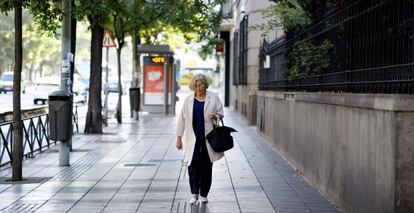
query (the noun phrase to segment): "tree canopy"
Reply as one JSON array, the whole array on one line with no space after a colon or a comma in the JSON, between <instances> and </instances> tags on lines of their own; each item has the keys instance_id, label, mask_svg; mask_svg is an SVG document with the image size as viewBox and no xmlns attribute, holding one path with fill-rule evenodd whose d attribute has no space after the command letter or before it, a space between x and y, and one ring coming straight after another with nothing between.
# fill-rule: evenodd
<instances>
[{"instance_id":1,"label":"tree canopy","mask_svg":"<svg viewBox=\"0 0 414 213\"><path fill-rule=\"evenodd\" d=\"M81 0L74 0L75 4L75 8L73 12L76 16L78 21L87 20L91 34L91 63L90 100L88 111L86 128L89 133L101 133L101 100L100 96L101 92L102 60L102 39L104 30L109 30L115 35L118 45L118 49L121 50L125 43L125 38L135 33L144 38L156 38L167 29L172 29L178 33L183 33L186 40L211 40L207 44L211 47L206 50L210 50L219 29L221 15L218 9L223 0L91 0L87 1ZM62 0L28 0L23 2L32 14L37 25L42 32L48 35L58 35L63 17ZM8 11L12 8L15 1L24 1L22 0L3 0L0 5L3 11ZM38 61L33 54L28 54L29 60ZM39 43L34 41L26 45L35 45Z\"/></svg>"}]
</instances>

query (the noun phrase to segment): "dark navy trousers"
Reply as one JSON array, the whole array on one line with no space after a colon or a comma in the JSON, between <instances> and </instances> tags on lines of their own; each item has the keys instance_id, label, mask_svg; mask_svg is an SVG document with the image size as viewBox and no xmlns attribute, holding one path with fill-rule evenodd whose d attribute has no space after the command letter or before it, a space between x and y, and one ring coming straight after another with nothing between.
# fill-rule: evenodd
<instances>
[{"instance_id":1,"label":"dark navy trousers","mask_svg":"<svg viewBox=\"0 0 414 213\"><path fill-rule=\"evenodd\" d=\"M204 138L201 140L197 139L196 142L192 159L191 165L188 166L189 180L192 194L199 194L204 197L208 197L207 196L211 187L212 179L212 164L209 158Z\"/></svg>"}]
</instances>

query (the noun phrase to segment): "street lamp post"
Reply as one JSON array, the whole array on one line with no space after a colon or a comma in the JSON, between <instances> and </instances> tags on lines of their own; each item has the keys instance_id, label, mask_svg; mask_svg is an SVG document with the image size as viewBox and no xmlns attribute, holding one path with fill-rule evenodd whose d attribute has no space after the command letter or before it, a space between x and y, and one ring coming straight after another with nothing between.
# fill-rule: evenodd
<instances>
[{"instance_id":1,"label":"street lamp post","mask_svg":"<svg viewBox=\"0 0 414 213\"><path fill-rule=\"evenodd\" d=\"M73 60L73 54L70 50L71 38L71 17L72 7L71 0L64 0L62 3L63 14L62 33L62 53L61 76L61 81L60 90L71 94L70 90L72 82L70 76L70 64ZM59 166L70 166L70 158L69 160L70 147L71 133L69 141L60 141L59 146ZM70 128L68 131L72 130ZM68 118L71 119L71 116Z\"/></svg>"}]
</instances>

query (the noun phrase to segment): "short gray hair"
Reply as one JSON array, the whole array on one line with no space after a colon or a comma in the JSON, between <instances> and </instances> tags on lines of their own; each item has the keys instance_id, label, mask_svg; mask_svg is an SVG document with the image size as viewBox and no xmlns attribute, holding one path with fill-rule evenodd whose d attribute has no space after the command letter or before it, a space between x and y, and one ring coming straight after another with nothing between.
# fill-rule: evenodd
<instances>
[{"instance_id":1,"label":"short gray hair","mask_svg":"<svg viewBox=\"0 0 414 213\"><path fill-rule=\"evenodd\" d=\"M206 90L209 86L209 84L207 78L204 74L200 73L196 73L198 74L193 75L190 82L189 87L191 91L194 91L194 86L197 80L201 80L206 86Z\"/></svg>"}]
</instances>

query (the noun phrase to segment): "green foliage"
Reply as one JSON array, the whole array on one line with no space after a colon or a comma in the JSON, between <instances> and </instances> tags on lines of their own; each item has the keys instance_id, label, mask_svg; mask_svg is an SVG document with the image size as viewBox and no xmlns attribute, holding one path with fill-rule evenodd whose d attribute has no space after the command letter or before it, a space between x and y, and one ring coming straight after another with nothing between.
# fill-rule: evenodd
<instances>
[{"instance_id":1,"label":"green foliage","mask_svg":"<svg viewBox=\"0 0 414 213\"><path fill-rule=\"evenodd\" d=\"M21 4L22 7L24 7L28 4L26 0L0 0L0 11L2 17L4 17L0 23L0 43L1 41L0 49L0 74L5 71L9 71L13 68L14 64L14 43L15 39L14 32L14 16L8 16L11 11L13 15L13 10L15 6Z\"/></svg>"},{"instance_id":2,"label":"green foliage","mask_svg":"<svg viewBox=\"0 0 414 213\"><path fill-rule=\"evenodd\" d=\"M177 1L176 9L170 10L175 13L174 18L167 20L181 32L184 33L187 40L193 40L204 43L201 49L200 54L204 59L206 56L212 54L214 49L216 39L219 32L222 16L221 12L217 9L222 2L223 4L223 0L212 0L208 1L192 0L185 1Z\"/></svg>"},{"instance_id":3,"label":"green foliage","mask_svg":"<svg viewBox=\"0 0 414 213\"><path fill-rule=\"evenodd\" d=\"M0 74L5 71L10 71L13 69L14 59L14 25L13 16L7 15L0 15L0 19L2 20L0 23L0 44L1 42L0 49Z\"/></svg>"},{"instance_id":4,"label":"green foliage","mask_svg":"<svg viewBox=\"0 0 414 213\"><path fill-rule=\"evenodd\" d=\"M28 0L1 0L0 3L0 12L2 13L6 13L6 14L15 8L15 6L19 3L21 3L22 8L25 8L27 6Z\"/></svg>"},{"instance_id":5,"label":"green foliage","mask_svg":"<svg viewBox=\"0 0 414 213\"><path fill-rule=\"evenodd\" d=\"M267 21L266 23L255 25L250 29L257 30L264 30L268 31L273 30L276 28L283 27L288 35L289 36L293 36L303 31L312 24L315 15L313 10L322 3L318 1L306 0L280 0L273 5L265 9L259 10ZM330 57L329 53L332 47L331 41L326 40L320 45L315 45L310 41L301 42L292 47L286 52L287 64L287 80L298 80L306 78L310 73L318 74L322 74L330 64Z\"/></svg>"},{"instance_id":6,"label":"green foliage","mask_svg":"<svg viewBox=\"0 0 414 213\"><path fill-rule=\"evenodd\" d=\"M267 8L257 11L262 13L263 18L269 21L265 23L252 26L252 29L257 30L265 30L269 31L279 27L284 27L288 33L295 33L300 31L304 29L311 24L311 19L307 13L304 8L308 3L309 5L309 0L279 0L277 3Z\"/></svg>"},{"instance_id":7,"label":"green foliage","mask_svg":"<svg viewBox=\"0 0 414 213\"><path fill-rule=\"evenodd\" d=\"M317 46L313 45L311 41L305 41L289 50L287 54L287 79L291 81L292 80L298 80L303 79L313 72L316 74L323 74L326 69L330 63L329 53L332 47L331 41L325 40L321 45Z\"/></svg>"},{"instance_id":8,"label":"green foliage","mask_svg":"<svg viewBox=\"0 0 414 213\"><path fill-rule=\"evenodd\" d=\"M200 57L204 60L214 51L216 45L220 40L220 39L216 37L212 37L208 39L207 39L205 44L204 44L199 52Z\"/></svg>"},{"instance_id":9,"label":"green foliage","mask_svg":"<svg viewBox=\"0 0 414 213\"><path fill-rule=\"evenodd\" d=\"M33 17L25 11L24 13L26 18L23 27L23 52L24 68L28 70L40 72L44 73L45 72L49 74L52 72L56 72L59 71L58 67L60 66L61 52L61 42L54 37L50 37L46 35L39 34L38 25L33 24Z\"/></svg>"},{"instance_id":10,"label":"green foliage","mask_svg":"<svg viewBox=\"0 0 414 213\"><path fill-rule=\"evenodd\" d=\"M75 13L78 20L88 20L91 28L94 26L98 25L103 26L108 23L109 19L110 10L108 2L111 2L111 0L87 0L89 1L81 0L75 0Z\"/></svg>"},{"instance_id":11,"label":"green foliage","mask_svg":"<svg viewBox=\"0 0 414 213\"><path fill-rule=\"evenodd\" d=\"M191 75L189 74L183 74L179 80L179 83L182 85L187 85L187 87L190 83L191 79Z\"/></svg>"},{"instance_id":12,"label":"green foliage","mask_svg":"<svg viewBox=\"0 0 414 213\"><path fill-rule=\"evenodd\" d=\"M60 47L61 49L60 41L53 37L48 37L41 34L36 26L33 22L33 17L27 10L23 10L23 24L22 28L23 32L23 66L24 70L40 71L40 69L46 70L49 72L55 69L60 60ZM0 72L13 70L14 61L14 21L13 16L14 12L12 11L7 15L1 14L0 17L1 22L0 25L0 41L2 45L0 45ZM26 76L30 76L27 73Z\"/></svg>"},{"instance_id":13,"label":"green foliage","mask_svg":"<svg viewBox=\"0 0 414 213\"><path fill-rule=\"evenodd\" d=\"M30 11L34 16L35 22L39 28L39 32L43 34L43 33L49 36L56 36L60 27L61 27L61 23L63 18L62 5L62 0L50 0L46 1L42 0L30 0L28 7Z\"/></svg>"}]
</instances>

